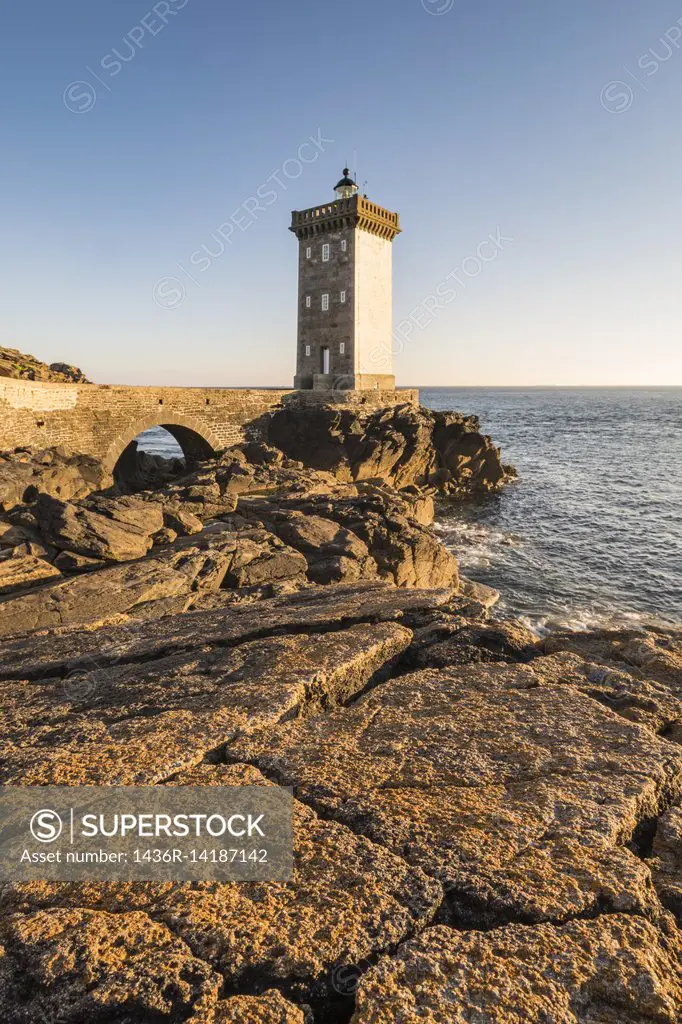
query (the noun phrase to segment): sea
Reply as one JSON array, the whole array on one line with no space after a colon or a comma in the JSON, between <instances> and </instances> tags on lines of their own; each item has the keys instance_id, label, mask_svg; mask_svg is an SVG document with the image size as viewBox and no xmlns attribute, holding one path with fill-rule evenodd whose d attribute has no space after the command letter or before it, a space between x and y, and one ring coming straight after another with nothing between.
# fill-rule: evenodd
<instances>
[{"instance_id":1,"label":"sea","mask_svg":"<svg viewBox=\"0 0 682 1024\"><path fill-rule=\"evenodd\" d=\"M541 634L556 629L682 624L682 388L420 388L422 404L434 410L455 410L480 417L482 431L501 447L504 461L517 467L519 479L496 495L439 503L436 528L443 542L457 554L464 575L498 589L502 596L495 614L518 617ZM178 454L177 446L166 432L152 431L145 436L144 447L167 455Z\"/></svg>"}]
</instances>

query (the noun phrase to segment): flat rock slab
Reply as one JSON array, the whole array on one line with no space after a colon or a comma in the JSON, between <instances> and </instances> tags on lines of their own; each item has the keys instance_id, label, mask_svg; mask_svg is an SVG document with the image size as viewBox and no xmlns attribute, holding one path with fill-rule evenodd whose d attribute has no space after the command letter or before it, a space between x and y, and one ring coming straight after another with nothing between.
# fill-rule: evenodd
<instances>
[{"instance_id":1,"label":"flat rock slab","mask_svg":"<svg viewBox=\"0 0 682 1024\"><path fill-rule=\"evenodd\" d=\"M294 876L290 882L185 885L157 899L149 913L184 941L197 956L208 961L238 991L258 992L276 986L298 1001L333 1001L338 979L351 967L392 949L407 936L431 922L443 898L442 887L418 869L334 821L321 821L311 809L294 801ZM201 766L173 780L175 785L269 785L260 773L249 766Z\"/></svg>"},{"instance_id":2,"label":"flat rock slab","mask_svg":"<svg viewBox=\"0 0 682 1024\"><path fill-rule=\"evenodd\" d=\"M49 904L67 910L129 911L133 906L166 928L199 958L225 978L227 991L258 995L275 986L297 1002L338 1003L345 991L341 983L362 964L394 949L400 942L430 924L444 898L441 885L390 852L336 822L320 820L310 808L294 800L294 875L290 881L261 883L107 883L24 883L8 887L3 903L3 917L12 921L18 912L29 917ZM210 786L273 785L251 765L202 765L173 777L172 786Z\"/></svg>"},{"instance_id":3,"label":"flat rock slab","mask_svg":"<svg viewBox=\"0 0 682 1024\"><path fill-rule=\"evenodd\" d=\"M53 909L29 915L16 915L3 921L0 932L5 949L0 961L0 1008L7 1024L35 1024L39 1022L106 1020L128 1022L147 1020L183 1021L193 1012L206 1012L216 1006L222 980L207 963L194 956L184 942L140 911L115 915L84 909Z\"/></svg>"},{"instance_id":4,"label":"flat rock slab","mask_svg":"<svg viewBox=\"0 0 682 1024\"><path fill-rule=\"evenodd\" d=\"M394 959L384 959L361 980L352 1024L475 1024L654 1024L679 1024L682 1001L682 937L668 921L661 930L641 918L618 915L556 927L548 925L533 927L510 926L490 933L459 933L443 927L431 929L401 948Z\"/></svg>"},{"instance_id":5,"label":"flat rock slab","mask_svg":"<svg viewBox=\"0 0 682 1024\"><path fill-rule=\"evenodd\" d=\"M60 578L62 574L58 568L43 559L29 555L0 560L0 595L4 595L17 590Z\"/></svg>"},{"instance_id":6,"label":"flat rock slab","mask_svg":"<svg viewBox=\"0 0 682 1024\"><path fill-rule=\"evenodd\" d=\"M277 633L327 630L359 622L397 620L414 613L444 605L455 597L452 590L409 590L392 588L384 583L367 583L310 588L296 593L261 601L254 605L231 607L110 628L103 634L92 630L74 629L40 632L5 641L0 648L0 679L30 679L65 674L81 667L92 670L94 658L98 667L156 658L205 646L230 646L252 638ZM88 579L102 580L102 573ZM122 566L114 571L125 571L130 567ZM0 624L4 607L0 603Z\"/></svg>"},{"instance_id":7,"label":"flat rock slab","mask_svg":"<svg viewBox=\"0 0 682 1024\"><path fill-rule=\"evenodd\" d=\"M566 685L574 687L619 715L629 720L646 726L657 734L662 734L674 742L682 743L682 691L676 687L653 679L642 678L643 673L623 663L612 663L587 660L578 654L565 651L533 660L533 674L539 685Z\"/></svg>"},{"instance_id":8,"label":"flat rock slab","mask_svg":"<svg viewBox=\"0 0 682 1024\"><path fill-rule=\"evenodd\" d=\"M227 759L253 763L283 784L293 786L305 802L406 858L446 884L452 916L460 927L489 927L511 922L567 921L575 916L626 910L655 917L660 911L647 866L624 845L637 837L640 826L658 815L679 790L682 779L682 752L646 729L629 722L564 683L550 684L551 667L541 659L529 665L492 665L416 673L387 681L344 710L244 736L226 748Z\"/></svg>"},{"instance_id":9,"label":"flat rock slab","mask_svg":"<svg viewBox=\"0 0 682 1024\"><path fill-rule=\"evenodd\" d=\"M410 644L412 632L395 623L365 624L323 636L282 636L255 641L231 648L207 648L137 663L84 668L63 679L0 682L0 734L4 740L0 763L0 782L13 785L76 784L134 785L156 782L185 766L197 763L204 755L235 737L242 729L267 726L340 703L361 690L378 670Z\"/></svg>"},{"instance_id":10,"label":"flat rock slab","mask_svg":"<svg viewBox=\"0 0 682 1024\"><path fill-rule=\"evenodd\" d=\"M173 611L183 611L193 585L207 562L206 555L197 551L177 553L167 558L150 558L135 562L130 562L43 586L39 590L0 599L0 637L39 629L89 623L96 625L144 606L149 610L156 603L174 600ZM167 604L161 604L158 609L167 611Z\"/></svg>"}]
</instances>

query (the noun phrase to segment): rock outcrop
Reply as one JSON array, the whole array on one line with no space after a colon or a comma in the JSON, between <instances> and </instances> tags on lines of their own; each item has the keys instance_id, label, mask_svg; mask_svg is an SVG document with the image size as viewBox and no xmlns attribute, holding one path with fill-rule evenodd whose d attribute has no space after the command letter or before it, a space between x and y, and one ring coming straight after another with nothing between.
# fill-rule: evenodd
<instances>
[{"instance_id":1,"label":"rock outcrop","mask_svg":"<svg viewBox=\"0 0 682 1024\"><path fill-rule=\"evenodd\" d=\"M0 377L49 382L84 383L90 383L80 369L64 363L59 362L48 365L32 356L11 348L0 346Z\"/></svg>"},{"instance_id":2,"label":"rock outcrop","mask_svg":"<svg viewBox=\"0 0 682 1024\"><path fill-rule=\"evenodd\" d=\"M184 538L163 546L147 557L106 566L96 571L89 565L75 576L50 582L40 588L10 593L0 600L0 637L23 631L83 624L101 624L130 617L148 619L186 611L196 606L200 598L222 589L239 589L241 596L271 596L272 587L286 583L292 588L305 585L307 564L305 557L265 531L246 527L240 530L210 529L195 537ZM81 522L73 526L72 536L79 538L81 551L88 543L101 543L102 550L113 551L104 544L120 542L119 555L131 552L126 546L132 539L144 549L152 541L142 533L111 525L109 532L78 532ZM157 523L163 521L160 507L141 503L146 513L154 508Z\"/></svg>"},{"instance_id":3,"label":"rock outcrop","mask_svg":"<svg viewBox=\"0 0 682 1024\"><path fill-rule=\"evenodd\" d=\"M64 678L36 680L27 695L22 681L0 683L3 702L0 719L5 751L0 769L1 784L77 784L136 785L162 781L180 768L199 763L207 750L216 750L246 729L271 725L342 703L363 689L377 671L397 657L410 644L411 632L397 623L363 624L322 637L306 634L251 640L234 648L202 644L202 620L197 616L193 649L150 659L142 664L130 660L122 647L114 664L104 665L96 654L67 672ZM232 617L227 610L220 617L227 628Z\"/></svg>"},{"instance_id":4,"label":"rock outcrop","mask_svg":"<svg viewBox=\"0 0 682 1024\"><path fill-rule=\"evenodd\" d=\"M488 437L481 434L479 419L448 412L437 412L408 405L367 413L353 408L331 405L308 406L292 402L282 410L274 414L269 425L268 440L291 458L303 461L307 466L333 473L343 480L378 480L400 489L413 485L436 487L444 493L454 495L475 492L494 492L515 477L515 471L502 463L499 450Z\"/></svg>"}]
</instances>

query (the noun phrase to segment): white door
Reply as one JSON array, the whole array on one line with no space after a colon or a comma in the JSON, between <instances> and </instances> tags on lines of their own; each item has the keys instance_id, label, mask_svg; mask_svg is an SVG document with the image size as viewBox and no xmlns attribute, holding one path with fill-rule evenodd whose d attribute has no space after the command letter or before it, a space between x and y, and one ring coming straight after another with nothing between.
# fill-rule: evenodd
<instances>
[{"instance_id":1,"label":"white door","mask_svg":"<svg viewBox=\"0 0 682 1024\"><path fill-rule=\"evenodd\" d=\"M322 373L326 375L330 374L330 349L327 347L322 347Z\"/></svg>"}]
</instances>

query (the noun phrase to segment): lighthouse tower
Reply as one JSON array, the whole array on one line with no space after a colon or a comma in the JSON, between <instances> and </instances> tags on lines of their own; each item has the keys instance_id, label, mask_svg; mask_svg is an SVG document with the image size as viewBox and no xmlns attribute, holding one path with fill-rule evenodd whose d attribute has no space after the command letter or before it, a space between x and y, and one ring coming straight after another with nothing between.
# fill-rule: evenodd
<instances>
[{"instance_id":1,"label":"lighthouse tower","mask_svg":"<svg viewBox=\"0 0 682 1024\"><path fill-rule=\"evenodd\" d=\"M335 188L335 200L292 214L291 230L299 240L299 273L297 365L294 388L304 390L391 390L395 388L392 342L392 242L401 231L398 214L390 212L361 195L347 167Z\"/></svg>"}]
</instances>

